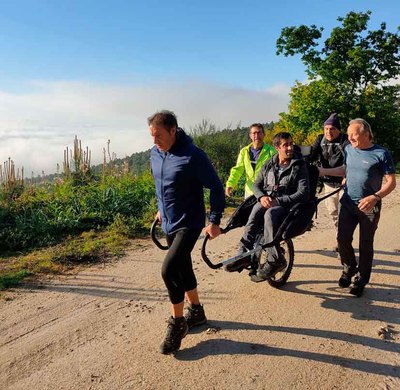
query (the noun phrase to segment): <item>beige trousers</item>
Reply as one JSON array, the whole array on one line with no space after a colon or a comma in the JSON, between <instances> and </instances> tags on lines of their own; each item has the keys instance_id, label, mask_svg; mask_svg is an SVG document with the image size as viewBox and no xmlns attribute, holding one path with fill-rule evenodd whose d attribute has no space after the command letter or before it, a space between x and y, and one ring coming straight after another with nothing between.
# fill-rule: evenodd
<instances>
[{"instance_id":1,"label":"beige trousers","mask_svg":"<svg viewBox=\"0 0 400 390\"><path fill-rule=\"evenodd\" d=\"M329 214L331 217L334 223L336 229L337 229L338 223L338 211L339 201L341 197L343 194L343 190L342 190L337 193L327 198L324 202ZM325 183L324 184L324 194L328 194L336 190L336 188L332 187Z\"/></svg>"}]
</instances>

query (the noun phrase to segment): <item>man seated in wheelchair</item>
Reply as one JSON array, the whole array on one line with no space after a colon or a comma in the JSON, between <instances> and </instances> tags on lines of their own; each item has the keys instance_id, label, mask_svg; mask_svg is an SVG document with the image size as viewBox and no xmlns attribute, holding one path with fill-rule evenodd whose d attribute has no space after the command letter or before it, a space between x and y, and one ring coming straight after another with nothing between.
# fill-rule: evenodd
<instances>
[{"instance_id":1,"label":"man seated in wheelchair","mask_svg":"<svg viewBox=\"0 0 400 390\"><path fill-rule=\"evenodd\" d=\"M291 134L286 132L280 132L273 137L273 145L278 153L264 164L254 184L254 194L257 199L244 230L244 233L240 241L240 252L243 253L252 249L258 234L264 229L264 243L269 243L273 241L280 226L292 207L296 204L309 201L309 178L307 166L301 155L295 152ZM287 266L278 241L277 245L267 248L267 260L257 268L257 278L265 280L273 276ZM225 266L225 270L229 272L241 271L252 263L249 255Z\"/></svg>"}]
</instances>

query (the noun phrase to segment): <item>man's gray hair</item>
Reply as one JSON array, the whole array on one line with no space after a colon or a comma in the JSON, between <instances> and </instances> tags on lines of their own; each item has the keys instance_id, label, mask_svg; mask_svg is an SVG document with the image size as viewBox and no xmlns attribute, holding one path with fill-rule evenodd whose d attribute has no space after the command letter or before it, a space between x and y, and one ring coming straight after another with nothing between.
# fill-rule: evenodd
<instances>
[{"instance_id":1,"label":"man's gray hair","mask_svg":"<svg viewBox=\"0 0 400 390\"><path fill-rule=\"evenodd\" d=\"M153 124L158 125L164 126L167 130L171 130L173 128L178 128L178 124L176 116L172 111L166 110L162 110L157 112L149 117L148 118L148 124L149 126Z\"/></svg>"},{"instance_id":2,"label":"man's gray hair","mask_svg":"<svg viewBox=\"0 0 400 390\"><path fill-rule=\"evenodd\" d=\"M360 125L360 132L363 133L368 133L369 135L370 140L373 141L374 138L372 130L370 124L365 120L361 118L357 118L352 120L349 122L349 125L356 124Z\"/></svg>"}]
</instances>

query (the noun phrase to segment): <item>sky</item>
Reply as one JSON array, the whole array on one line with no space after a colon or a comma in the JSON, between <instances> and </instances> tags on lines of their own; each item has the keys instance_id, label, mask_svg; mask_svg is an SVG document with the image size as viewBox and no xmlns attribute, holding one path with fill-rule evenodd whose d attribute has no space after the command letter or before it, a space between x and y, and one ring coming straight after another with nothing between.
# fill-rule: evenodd
<instances>
[{"instance_id":1,"label":"sky","mask_svg":"<svg viewBox=\"0 0 400 390\"><path fill-rule=\"evenodd\" d=\"M332 28L339 25L337 18L351 12L372 11L369 27L373 30L386 21L388 30L394 32L400 23L400 0L282 0L278 1L258 0L212 0L194 1L168 0L0 0L0 164L11 157L17 167L24 167L26 176L55 172L57 163L62 164L64 148L72 146L75 135L92 151L92 163L101 163L103 149L110 139L110 149L120 158L150 148L152 144L145 119L157 110L168 109L175 112L180 126L188 130L206 119L222 128L248 125L254 122L267 122L279 119L279 113L287 110L290 89L296 81L306 82L305 68L299 57L276 56L276 41L283 27L314 24L324 28L323 39L328 36Z\"/></svg>"}]
</instances>

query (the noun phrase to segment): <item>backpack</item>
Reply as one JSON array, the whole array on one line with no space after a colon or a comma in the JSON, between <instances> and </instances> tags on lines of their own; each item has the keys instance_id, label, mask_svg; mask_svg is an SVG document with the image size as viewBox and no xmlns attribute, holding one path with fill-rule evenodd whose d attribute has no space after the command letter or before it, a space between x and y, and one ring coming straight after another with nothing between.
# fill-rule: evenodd
<instances>
[{"instance_id":1,"label":"backpack","mask_svg":"<svg viewBox=\"0 0 400 390\"><path fill-rule=\"evenodd\" d=\"M309 180L309 201L297 204L290 210L291 217L286 219L287 225L283 230L282 237L284 239L293 238L306 232L310 228L314 214L317 214L317 207L318 203L316 194L319 182L319 171L318 167L305 161L308 172Z\"/></svg>"},{"instance_id":2,"label":"backpack","mask_svg":"<svg viewBox=\"0 0 400 390\"><path fill-rule=\"evenodd\" d=\"M317 166L310 163L306 162L309 178L309 188L310 200L315 200L316 198L317 190L319 186L319 170Z\"/></svg>"}]
</instances>

